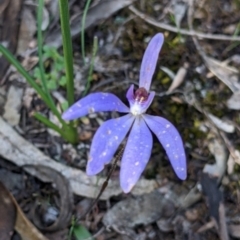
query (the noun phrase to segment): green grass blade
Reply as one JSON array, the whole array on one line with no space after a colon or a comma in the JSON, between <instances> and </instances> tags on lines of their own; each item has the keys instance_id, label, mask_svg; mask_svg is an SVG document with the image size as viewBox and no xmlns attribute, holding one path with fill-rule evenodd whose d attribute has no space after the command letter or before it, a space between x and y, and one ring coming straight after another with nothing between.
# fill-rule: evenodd
<instances>
[{"instance_id":1,"label":"green grass blade","mask_svg":"<svg viewBox=\"0 0 240 240\"><path fill-rule=\"evenodd\" d=\"M34 113L34 117L48 127L59 133L62 137L63 138L67 141L73 144L79 143L78 142L78 137L77 132L75 128L68 125L67 124L62 128L59 127L48 119L48 118L43 115L39 113Z\"/></svg>"},{"instance_id":2,"label":"green grass blade","mask_svg":"<svg viewBox=\"0 0 240 240\"><path fill-rule=\"evenodd\" d=\"M67 87L67 100L69 104L69 106L73 104L74 102L74 91L73 70L73 58L72 43L70 30L69 19L69 12L68 1L66 0L59 0L59 7L60 13L61 27L63 44L64 62L66 71Z\"/></svg>"},{"instance_id":3,"label":"green grass blade","mask_svg":"<svg viewBox=\"0 0 240 240\"><path fill-rule=\"evenodd\" d=\"M35 114L34 112L34 117L48 127L59 133L61 135L63 135L63 133L62 129L48 119L48 118L41 114L36 112Z\"/></svg>"},{"instance_id":4,"label":"green grass blade","mask_svg":"<svg viewBox=\"0 0 240 240\"><path fill-rule=\"evenodd\" d=\"M91 2L91 0L87 0L86 6L85 6L82 18L81 27L81 48L82 56L84 64L85 66L85 25L87 13Z\"/></svg>"},{"instance_id":5,"label":"green grass blade","mask_svg":"<svg viewBox=\"0 0 240 240\"><path fill-rule=\"evenodd\" d=\"M90 88L90 86L92 79L93 69L94 63L98 48L98 39L95 35L93 45L92 57L90 66L88 75L87 82L83 95L84 96L86 95Z\"/></svg>"},{"instance_id":6,"label":"green grass blade","mask_svg":"<svg viewBox=\"0 0 240 240\"><path fill-rule=\"evenodd\" d=\"M38 47L39 65L41 80L43 88L46 94L49 99L49 101L52 101L52 98L47 87L47 82L45 76L45 72L43 64L43 39L42 32L41 28L42 24L43 8L44 2L43 0L39 0L38 6L37 17L37 41Z\"/></svg>"},{"instance_id":7,"label":"green grass blade","mask_svg":"<svg viewBox=\"0 0 240 240\"><path fill-rule=\"evenodd\" d=\"M94 239L88 230L82 225L76 225L73 230L74 235L77 240L94 240Z\"/></svg>"}]
</instances>

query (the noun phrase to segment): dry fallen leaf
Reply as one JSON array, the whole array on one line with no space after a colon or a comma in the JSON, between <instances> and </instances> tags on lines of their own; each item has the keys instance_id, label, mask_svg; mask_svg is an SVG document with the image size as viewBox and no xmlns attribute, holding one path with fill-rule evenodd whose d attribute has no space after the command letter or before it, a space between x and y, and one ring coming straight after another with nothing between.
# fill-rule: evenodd
<instances>
[{"instance_id":1,"label":"dry fallen leaf","mask_svg":"<svg viewBox=\"0 0 240 240\"><path fill-rule=\"evenodd\" d=\"M240 89L240 85L238 82L238 78L239 72L236 68L228 66L215 59L205 56L204 59L205 63L211 72L217 77L234 92L238 91Z\"/></svg>"},{"instance_id":2,"label":"dry fallen leaf","mask_svg":"<svg viewBox=\"0 0 240 240\"><path fill-rule=\"evenodd\" d=\"M32 12L29 8L25 6L23 9L21 19L22 19L19 32L19 37L17 50L17 54L20 54L24 52L29 48L29 44L33 39L34 34L35 34L37 29L35 19Z\"/></svg>"},{"instance_id":3,"label":"dry fallen leaf","mask_svg":"<svg viewBox=\"0 0 240 240\"><path fill-rule=\"evenodd\" d=\"M174 7L174 11L175 23L178 28L180 28L181 22L186 13L187 8L187 4L186 3L181 1L182 2L178 1L174 1L173 3Z\"/></svg>"},{"instance_id":4,"label":"dry fallen leaf","mask_svg":"<svg viewBox=\"0 0 240 240\"><path fill-rule=\"evenodd\" d=\"M172 92L181 85L184 80L187 73L187 72L189 65L188 63L185 63L183 67L180 67L172 82L172 83L169 88L167 92L167 94L170 94Z\"/></svg>"},{"instance_id":5,"label":"dry fallen leaf","mask_svg":"<svg viewBox=\"0 0 240 240\"><path fill-rule=\"evenodd\" d=\"M4 42L4 46L8 46L7 47L11 53L14 53L17 47L18 36L19 28L19 23L21 19L20 16L21 8L23 0L9 0L7 6L3 3L3 7L1 4L1 6L4 10L2 14L0 14L1 29L0 34L0 41L3 45ZM7 69L10 64L4 57L0 57L0 80L5 74Z\"/></svg>"},{"instance_id":6,"label":"dry fallen leaf","mask_svg":"<svg viewBox=\"0 0 240 240\"><path fill-rule=\"evenodd\" d=\"M16 220L16 214L17 216L16 208L14 202L13 202L9 192L2 183L1 181L0 183L0 217L1 215L0 222L0 240L10 240L13 233Z\"/></svg>"},{"instance_id":7,"label":"dry fallen leaf","mask_svg":"<svg viewBox=\"0 0 240 240\"><path fill-rule=\"evenodd\" d=\"M227 240L229 239L227 229L225 213L225 210L223 202L223 194L218 185L218 177L215 177L209 174L203 173L201 177L201 184L203 192L206 198L207 203L209 210L210 216L214 218L215 226L219 236L221 240Z\"/></svg>"},{"instance_id":8,"label":"dry fallen leaf","mask_svg":"<svg viewBox=\"0 0 240 240\"><path fill-rule=\"evenodd\" d=\"M10 125L14 126L18 125L20 118L20 109L22 102L23 89L18 87L16 87L13 85L11 85L8 92L7 99L7 100L4 107L4 112L3 116L7 121Z\"/></svg>"},{"instance_id":9,"label":"dry fallen leaf","mask_svg":"<svg viewBox=\"0 0 240 240\"><path fill-rule=\"evenodd\" d=\"M232 174L234 172L234 168L235 164L239 164L240 166L240 151L238 150L234 150L229 156L227 163L227 165L228 169L227 167L228 174Z\"/></svg>"},{"instance_id":10,"label":"dry fallen leaf","mask_svg":"<svg viewBox=\"0 0 240 240\"><path fill-rule=\"evenodd\" d=\"M0 197L1 195L0 202L1 220L2 218L3 222L0 222L0 240L10 240L10 236L13 231L13 226L17 232L18 232L22 239L27 240L47 240L47 238L42 235L35 227L25 216L21 209L18 205L16 201L9 191L5 188L3 184L0 181Z\"/></svg>"},{"instance_id":11,"label":"dry fallen leaf","mask_svg":"<svg viewBox=\"0 0 240 240\"><path fill-rule=\"evenodd\" d=\"M229 224L228 227L229 232L232 237L239 239L240 237L240 225L238 224Z\"/></svg>"},{"instance_id":12,"label":"dry fallen leaf","mask_svg":"<svg viewBox=\"0 0 240 240\"><path fill-rule=\"evenodd\" d=\"M235 126L231 123L230 122L224 121L215 116L211 114L207 114L207 115L212 122L214 123L217 128L227 133L233 133L235 130Z\"/></svg>"},{"instance_id":13,"label":"dry fallen leaf","mask_svg":"<svg viewBox=\"0 0 240 240\"><path fill-rule=\"evenodd\" d=\"M228 155L225 146L221 140L216 137L210 141L210 142L208 146L210 152L214 155L216 163L214 164L206 164L204 167L203 171L204 173L208 173L209 175L217 177L220 179L224 175L227 165L227 161Z\"/></svg>"},{"instance_id":14,"label":"dry fallen leaf","mask_svg":"<svg viewBox=\"0 0 240 240\"><path fill-rule=\"evenodd\" d=\"M41 30L44 31L46 30L49 24L50 20L49 12L45 6L43 9L43 19L41 27Z\"/></svg>"},{"instance_id":15,"label":"dry fallen leaf","mask_svg":"<svg viewBox=\"0 0 240 240\"><path fill-rule=\"evenodd\" d=\"M234 92L232 96L227 100L227 106L229 109L238 110L240 109L240 91L235 91L237 92Z\"/></svg>"}]
</instances>

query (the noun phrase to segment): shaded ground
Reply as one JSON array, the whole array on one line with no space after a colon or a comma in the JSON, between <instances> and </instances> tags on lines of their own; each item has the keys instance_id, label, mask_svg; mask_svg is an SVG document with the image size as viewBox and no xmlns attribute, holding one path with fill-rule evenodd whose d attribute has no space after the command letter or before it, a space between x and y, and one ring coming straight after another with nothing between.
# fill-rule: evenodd
<instances>
[{"instance_id":1,"label":"shaded ground","mask_svg":"<svg viewBox=\"0 0 240 240\"><path fill-rule=\"evenodd\" d=\"M67 176L59 176L57 166L56 172L47 170L39 165L35 167L41 174L35 174L38 178L33 177L33 168L26 171L19 167L24 165L19 158L10 158L10 153L5 155L1 151L0 172L0 179L13 195L25 214L40 230L48 239L86 239L81 229L79 238L69 237L69 232L83 226L90 232L93 239L240 239L240 211L239 172L240 156L239 127L240 91L239 78L240 54L239 40L240 1L184 1L140 1L121 9L105 9L110 12L108 18L100 21L96 18L104 18L102 8L109 1L95 1L89 13L96 17L95 21L85 29L87 61L85 67L82 60L79 35L81 18L80 14L85 4L70 0L72 24L79 24L79 30L73 34L74 65L76 88L75 96L78 100L85 89L92 49L93 37L98 35L99 49L95 60L90 92L102 91L115 93L126 103L125 93L131 83L137 84L142 55L150 38L157 32L164 32L165 40L151 87L157 96L147 113L165 117L177 127L184 141L188 160L188 177L186 181L179 181L173 172L163 149L155 137L151 158L143 176L147 180L142 187L140 196L133 193L126 195L109 191L109 196L99 201L89 214L80 219L92 201L83 194L75 194L72 200ZM37 110L53 118L44 104L14 69L6 70L0 72L1 87L0 91L1 115L18 133L52 159L61 164L85 171L88 151L95 131L104 120L118 116L116 113L93 114L81 120L79 126L80 145L74 147L64 142L61 138L34 119L31 114ZM22 3L21 14L22 24L19 34L17 55L27 69L36 75L35 65L38 61L35 49L36 45L35 8L33 1ZM60 47L58 53L62 55L59 31L59 18L54 4L56 0L45 4L46 44ZM58 86L53 92L56 103L59 106L66 93L64 87ZM49 73L55 71L54 59L48 58L44 64ZM3 0L0 4L1 22L8 21ZM119 166L112 175L112 189L118 182ZM92 187L92 198L96 197L100 188L97 181ZM4 34L6 26L2 23L0 35L1 41L10 41ZM110 167L108 166L100 175L105 179ZM18 233L14 233L13 239L19 239L19 228L14 226ZM37 159L33 154L27 165ZM118 0L127 6L130 2ZM7 64L1 57L0 64ZM176 86L170 87L173 82Z\"/></svg>"}]
</instances>

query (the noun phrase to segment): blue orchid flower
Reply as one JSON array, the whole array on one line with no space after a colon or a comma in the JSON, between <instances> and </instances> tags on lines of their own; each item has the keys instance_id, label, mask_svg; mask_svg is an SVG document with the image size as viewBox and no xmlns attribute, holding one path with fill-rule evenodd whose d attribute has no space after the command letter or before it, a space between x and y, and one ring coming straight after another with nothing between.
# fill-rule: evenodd
<instances>
[{"instance_id":1,"label":"blue orchid flower","mask_svg":"<svg viewBox=\"0 0 240 240\"><path fill-rule=\"evenodd\" d=\"M95 175L102 171L105 165L111 161L119 146L129 132L126 145L122 157L120 175L120 183L122 190L126 193L130 192L139 179L147 164L150 158L153 143L152 132L154 133L165 150L173 168L177 176L182 180L186 180L186 158L183 143L180 135L175 127L167 119L157 116L152 116L145 113L154 99L155 92L149 90L157 62L159 53L164 41L164 35L158 32L151 40L143 56L140 73L139 87L135 92L132 84L128 90L126 96L129 102L130 107L127 107L118 97L113 94L100 92L96 93L92 93L78 101L62 114L63 120L73 120L84 116L90 113L106 111L115 111L128 114L115 119L111 119L103 123L99 128L94 136L90 150L89 159L86 171L88 175Z\"/></svg>"}]
</instances>

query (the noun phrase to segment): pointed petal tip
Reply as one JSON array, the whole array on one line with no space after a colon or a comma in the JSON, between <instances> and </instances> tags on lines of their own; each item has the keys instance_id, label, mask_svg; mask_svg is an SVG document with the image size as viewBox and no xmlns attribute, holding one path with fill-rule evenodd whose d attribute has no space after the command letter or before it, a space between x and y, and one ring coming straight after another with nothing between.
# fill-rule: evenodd
<instances>
[{"instance_id":1,"label":"pointed petal tip","mask_svg":"<svg viewBox=\"0 0 240 240\"><path fill-rule=\"evenodd\" d=\"M162 33L158 33L153 37L156 37L162 40L164 40L164 34Z\"/></svg>"},{"instance_id":2,"label":"pointed petal tip","mask_svg":"<svg viewBox=\"0 0 240 240\"><path fill-rule=\"evenodd\" d=\"M179 179L183 181L186 180L187 176L187 174L186 170L182 170L184 171L176 171L176 175L177 175Z\"/></svg>"},{"instance_id":3,"label":"pointed petal tip","mask_svg":"<svg viewBox=\"0 0 240 240\"><path fill-rule=\"evenodd\" d=\"M91 167L89 163L88 162L86 170L86 174L89 176L92 176L96 175L103 170L103 166L101 169L97 168L99 169L94 169L92 165Z\"/></svg>"},{"instance_id":4,"label":"pointed petal tip","mask_svg":"<svg viewBox=\"0 0 240 240\"><path fill-rule=\"evenodd\" d=\"M120 186L121 184L121 188L125 194L126 194L130 193L133 188L135 184L132 184L125 182L125 184L121 183Z\"/></svg>"},{"instance_id":5,"label":"pointed petal tip","mask_svg":"<svg viewBox=\"0 0 240 240\"><path fill-rule=\"evenodd\" d=\"M70 117L68 111L64 112L62 115L62 119L66 121L69 121L70 119Z\"/></svg>"},{"instance_id":6,"label":"pointed petal tip","mask_svg":"<svg viewBox=\"0 0 240 240\"><path fill-rule=\"evenodd\" d=\"M186 158L184 159L183 157L181 161L177 163L179 165L175 165L174 161L171 161L171 156L168 155L169 158L173 169L178 178L183 181L186 180L187 176L186 163Z\"/></svg>"}]
</instances>

